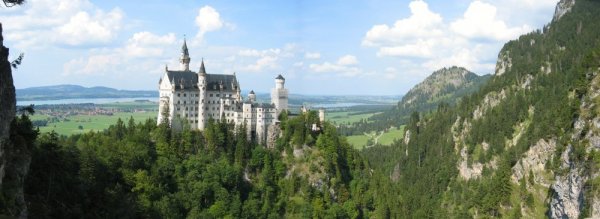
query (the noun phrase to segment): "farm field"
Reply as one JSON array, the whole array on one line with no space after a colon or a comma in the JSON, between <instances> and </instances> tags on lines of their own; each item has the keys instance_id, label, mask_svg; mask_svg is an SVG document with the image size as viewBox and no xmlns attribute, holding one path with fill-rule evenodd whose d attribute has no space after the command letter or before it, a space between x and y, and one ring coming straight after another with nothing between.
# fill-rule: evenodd
<instances>
[{"instance_id":1,"label":"farm field","mask_svg":"<svg viewBox=\"0 0 600 219\"><path fill-rule=\"evenodd\" d=\"M382 133L378 133L372 132L361 135L357 135L347 136L347 140L354 148L359 150L365 147L369 144L376 144L380 145L387 146L391 145L395 140L399 140L403 139L404 131L404 125L399 128L394 128L396 127L390 129L386 132ZM368 145L369 147L374 145Z\"/></svg>"},{"instance_id":2,"label":"farm field","mask_svg":"<svg viewBox=\"0 0 600 219\"><path fill-rule=\"evenodd\" d=\"M336 111L332 112L326 112L326 119L331 122L337 124L350 124L361 121L361 120L366 119L367 119L372 116L379 113L380 112L372 113L362 113L354 111Z\"/></svg>"},{"instance_id":3,"label":"farm field","mask_svg":"<svg viewBox=\"0 0 600 219\"><path fill-rule=\"evenodd\" d=\"M132 116L136 123L145 122L146 119L151 118L155 119L157 115L156 112L118 112L112 115L76 115L67 117L68 121L48 122L47 126L39 127L40 132L49 132L53 130L59 134L68 136L74 134L78 134L93 131L101 131L116 123L119 118L126 124ZM49 117L45 115L33 115L30 120L43 120ZM81 129L78 127L81 126Z\"/></svg>"}]
</instances>

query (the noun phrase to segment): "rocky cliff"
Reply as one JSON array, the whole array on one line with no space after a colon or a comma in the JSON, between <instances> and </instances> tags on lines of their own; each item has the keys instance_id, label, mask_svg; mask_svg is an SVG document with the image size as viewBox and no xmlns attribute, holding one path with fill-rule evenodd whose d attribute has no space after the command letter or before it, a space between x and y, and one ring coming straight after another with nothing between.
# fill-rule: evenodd
<instances>
[{"instance_id":1,"label":"rocky cliff","mask_svg":"<svg viewBox=\"0 0 600 219\"><path fill-rule=\"evenodd\" d=\"M28 119L22 120L15 120L16 110L16 105L15 90L12 77L11 65L8 60L9 49L3 46L2 27L0 23L0 127L0 190L2 197L0 200L0 214L23 218L27 218L27 205L24 196L24 190L23 190L25 178L28 172L31 159L31 148L38 133L32 129L31 123ZM25 129L27 133L21 132Z\"/></svg>"},{"instance_id":2,"label":"rocky cliff","mask_svg":"<svg viewBox=\"0 0 600 219\"><path fill-rule=\"evenodd\" d=\"M6 147L8 146L9 142L10 125L16 113L15 108L16 101L15 98L15 89L13 83L11 68L9 61L8 62L9 49L3 46L2 25L0 22L0 106L2 106L0 109L0 189L2 186L6 165Z\"/></svg>"}]
</instances>

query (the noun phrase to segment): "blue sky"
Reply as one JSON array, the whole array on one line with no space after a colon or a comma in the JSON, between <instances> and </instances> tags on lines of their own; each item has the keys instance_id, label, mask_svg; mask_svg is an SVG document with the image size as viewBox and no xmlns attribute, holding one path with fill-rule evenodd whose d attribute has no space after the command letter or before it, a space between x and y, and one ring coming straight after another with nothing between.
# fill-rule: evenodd
<instances>
[{"instance_id":1,"label":"blue sky","mask_svg":"<svg viewBox=\"0 0 600 219\"><path fill-rule=\"evenodd\" d=\"M267 93L274 84L274 79L279 73L286 77L286 85L292 93L345 95L349 94L394 95L402 94L434 71L442 67L463 66L479 74L493 73L498 52L504 43L523 34L542 27L552 19L556 0L526 0L384 1L380 0L350 1L333 0L329 1L216 1L102 0L29 0L23 7L0 8L0 20L4 28L5 45L10 48L12 59L20 52L25 53L24 63L13 73L16 88L62 84L77 84L85 86L105 86L123 89L155 90L166 66L177 70L181 45L185 34L190 50L191 68L197 70L203 57L209 73L227 74L236 73L243 89Z\"/></svg>"}]
</instances>

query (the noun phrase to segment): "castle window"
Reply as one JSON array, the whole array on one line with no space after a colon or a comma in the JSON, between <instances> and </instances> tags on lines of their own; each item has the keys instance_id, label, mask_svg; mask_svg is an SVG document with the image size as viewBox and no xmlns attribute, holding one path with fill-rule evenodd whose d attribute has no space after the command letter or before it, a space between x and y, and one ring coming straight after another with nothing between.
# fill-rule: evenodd
<instances>
[{"instance_id":1,"label":"castle window","mask_svg":"<svg viewBox=\"0 0 600 219\"><path fill-rule=\"evenodd\" d=\"M186 101L184 101L184 104L186 104Z\"/></svg>"},{"instance_id":2,"label":"castle window","mask_svg":"<svg viewBox=\"0 0 600 219\"><path fill-rule=\"evenodd\" d=\"M178 112L180 109L180 107L177 107Z\"/></svg>"},{"instance_id":3,"label":"castle window","mask_svg":"<svg viewBox=\"0 0 600 219\"><path fill-rule=\"evenodd\" d=\"M196 104L200 103L198 102L200 101L195 101Z\"/></svg>"},{"instance_id":4,"label":"castle window","mask_svg":"<svg viewBox=\"0 0 600 219\"><path fill-rule=\"evenodd\" d=\"M186 112L188 109L188 107L185 107Z\"/></svg>"},{"instance_id":5,"label":"castle window","mask_svg":"<svg viewBox=\"0 0 600 219\"><path fill-rule=\"evenodd\" d=\"M220 97L220 94L216 94L216 97Z\"/></svg>"},{"instance_id":6,"label":"castle window","mask_svg":"<svg viewBox=\"0 0 600 219\"><path fill-rule=\"evenodd\" d=\"M186 95L188 94L184 93L184 97L188 96Z\"/></svg>"},{"instance_id":7,"label":"castle window","mask_svg":"<svg viewBox=\"0 0 600 219\"><path fill-rule=\"evenodd\" d=\"M177 93L177 96L180 97L180 93Z\"/></svg>"},{"instance_id":8,"label":"castle window","mask_svg":"<svg viewBox=\"0 0 600 219\"><path fill-rule=\"evenodd\" d=\"M213 97L213 94L209 94L210 97Z\"/></svg>"},{"instance_id":9,"label":"castle window","mask_svg":"<svg viewBox=\"0 0 600 219\"><path fill-rule=\"evenodd\" d=\"M180 104L180 101L178 101L177 104Z\"/></svg>"}]
</instances>

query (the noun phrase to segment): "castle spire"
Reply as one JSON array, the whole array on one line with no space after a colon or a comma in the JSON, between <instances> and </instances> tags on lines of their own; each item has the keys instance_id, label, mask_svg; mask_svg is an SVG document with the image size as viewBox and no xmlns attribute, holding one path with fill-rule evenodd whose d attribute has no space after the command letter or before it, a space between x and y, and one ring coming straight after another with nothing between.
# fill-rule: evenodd
<instances>
[{"instance_id":1,"label":"castle spire","mask_svg":"<svg viewBox=\"0 0 600 219\"><path fill-rule=\"evenodd\" d=\"M206 74L206 72L204 62L202 57L201 65L198 73L201 74Z\"/></svg>"},{"instance_id":2,"label":"castle spire","mask_svg":"<svg viewBox=\"0 0 600 219\"><path fill-rule=\"evenodd\" d=\"M189 53L186 41L185 34L184 36L184 40L182 48L182 55L189 56Z\"/></svg>"},{"instance_id":3,"label":"castle spire","mask_svg":"<svg viewBox=\"0 0 600 219\"><path fill-rule=\"evenodd\" d=\"M184 37L184 41L182 47L180 62L182 71L189 71L189 67L190 59L189 53L186 41L185 34Z\"/></svg>"}]
</instances>

